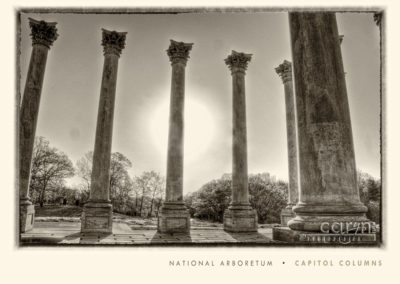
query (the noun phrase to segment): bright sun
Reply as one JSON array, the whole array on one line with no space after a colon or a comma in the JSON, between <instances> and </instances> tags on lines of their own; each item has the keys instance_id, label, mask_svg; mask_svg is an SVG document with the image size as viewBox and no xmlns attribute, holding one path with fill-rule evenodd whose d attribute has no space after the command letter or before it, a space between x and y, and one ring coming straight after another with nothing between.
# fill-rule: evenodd
<instances>
[{"instance_id":1,"label":"bright sun","mask_svg":"<svg viewBox=\"0 0 400 284\"><path fill-rule=\"evenodd\" d=\"M209 110L202 104L196 100L185 98L184 144L184 162L192 162L199 158L208 148L214 136L214 120ZM159 105L153 112L150 128L151 130L152 142L160 153L167 153L168 130L169 114L169 100Z\"/></svg>"}]
</instances>

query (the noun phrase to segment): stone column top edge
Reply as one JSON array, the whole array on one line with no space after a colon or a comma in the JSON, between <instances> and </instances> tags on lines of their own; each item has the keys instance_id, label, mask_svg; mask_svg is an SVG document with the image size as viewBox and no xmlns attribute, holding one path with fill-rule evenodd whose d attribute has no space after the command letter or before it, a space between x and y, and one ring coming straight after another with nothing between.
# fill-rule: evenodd
<instances>
[{"instance_id":1,"label":"stone column top edge","mask_svg":"<svg viewBox=\"0 0 400 284\"><path fill-rule=\"evenodd\" d=\"M170 39L170 44L173 45L173 44L176 45L183 45L189 48L190 48L195 44L193 43L187 43L180 41L176 41L172 39Z\"/></svg>"},{"instance_id":2,"label":"stone column top edge","mask_svg":"<svg viewBox=\"0 0 400 284\"><path fill-rule=\"evenodd\" d=\"M56 26L57 24L57 22L49 22L42 20L37 20L30 17L28 17L29 22L36 24L40 24L42 22L46 23L49 26Z\"/></svg>"},{"instance_id":3,"label":"stone column top edge","mask_svg":"<svg viewBox=\"0 0 400 284\"><path fill-rule=\"evenodd\" d=\"M111 30L113 31L103 28L101 28L102 32L108 34L116 33L116 34L121 35L125 35L129 32L118 32L114 30Z\"/></svg>"}]
</instances>

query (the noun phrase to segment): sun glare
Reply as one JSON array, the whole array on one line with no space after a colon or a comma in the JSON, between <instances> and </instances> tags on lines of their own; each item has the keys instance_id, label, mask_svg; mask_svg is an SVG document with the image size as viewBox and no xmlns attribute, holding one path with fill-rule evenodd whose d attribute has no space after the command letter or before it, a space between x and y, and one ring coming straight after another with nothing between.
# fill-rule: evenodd
<instances>
[{"instance_id":1,"label":"sun glare","mask_svg":"<svg viewBox=\"0 0 400 284\"><path fill-rule=\"evenodd\" d=\"M214 120L210 112L205 105L195 100L186 98L185 103L184 144L184 159L185 163L195 161L205 153L209 147L214 135ZM165 154L167 153L167 147L169 124L169 101L165 101L158 106L153 112L151 122L151 132L152 142L159 152Z\"/></svg>"}]
</instances>

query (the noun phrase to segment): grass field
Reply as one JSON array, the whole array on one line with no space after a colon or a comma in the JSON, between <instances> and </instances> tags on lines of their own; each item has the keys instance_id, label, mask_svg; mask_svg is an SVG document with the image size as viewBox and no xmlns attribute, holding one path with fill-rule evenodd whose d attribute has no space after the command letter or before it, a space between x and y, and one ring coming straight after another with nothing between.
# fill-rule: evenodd
<instances>
[{"instance_id":1,"label":"grass field","mask_svg":"<svg viewBox=\"0 0 400 284\"><path fill-rule=\"evenodd\" d=\"M35 216L38 217L81 217L83 207L72 205L45 205L44 207L36 206L35 207Z\"/></svg>"}]
</instances>

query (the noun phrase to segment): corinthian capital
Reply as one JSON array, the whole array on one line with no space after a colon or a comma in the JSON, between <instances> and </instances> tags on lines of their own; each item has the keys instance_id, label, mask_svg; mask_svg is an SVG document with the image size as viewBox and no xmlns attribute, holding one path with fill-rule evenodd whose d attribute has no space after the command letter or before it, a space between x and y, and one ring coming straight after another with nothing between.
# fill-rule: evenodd
<instances>
[{"instance_id":1,"label":"corinthian capital","mask_svg":"<svg viewBox=\"0 0 400 284\"><path fill-rule=\"evenodd\" d=\"M226 65L228 65L230 70L231 70L232 74L236 72L240 72L245 73L246 70L249 62L251 61L252 54L247 54L239 52L232 50L232 53L225 60Z\"/></svg>"},{"instance_id":2,"label":"corinthian capital","mask_svg":"<svg viewBox=\"0 0 400 284\"><path fill-rule=\"evenodd\" d=\"M275 69L276 73L280 76L284 84L285 83L291 81L292 81L292 65L290 61L284 60L285 61L276 68Z\"/></svg>"},{"instance_id":3,"label":"corinthian capital","mask_svg":"<svg viewBox=\"0 0 400 284\"><path fill-rule=\"evenodd\" d=\"M181 63L186 64L187 61L189 57L189 51L192 49L193 43L190 43L178 42L171 39L169 48L167 49L167 53L169 57L172 64L177 63Z\"/></svg>"},{"instance_id":4,"label":"corinthian capital","mask_svg":"<svg viewBox=\"0 0 400 284\"><path fill-rule=\"evenodd\" d=\"M29 24L31 31L32 45L39 44L39 45L43 45L49 48L57 38L58 37L56 25L58 23L52 22L39 21L31 18L27 18L29 19Z\"/></svg>"},{"instance_id":5,"label":"corinthian capital","mask_svg":"<svg viewBox=\"0 0 400 284\"><path fill-rule=\"evenodd\" d=\"M102 43L104 54L104 55L109 54L114 54L118 56L119 57L122 51L125 47L125 43L126 37L127 32L123 32L109 31L105 29L102 29Z\"/></svg>"}]
</instances>

